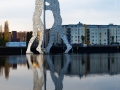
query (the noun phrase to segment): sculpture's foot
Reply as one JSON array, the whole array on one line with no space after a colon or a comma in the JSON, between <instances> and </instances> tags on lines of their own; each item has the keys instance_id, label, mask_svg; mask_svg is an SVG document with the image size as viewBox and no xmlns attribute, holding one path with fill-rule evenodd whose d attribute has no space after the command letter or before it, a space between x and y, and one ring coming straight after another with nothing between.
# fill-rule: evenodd
<instances>
[{"instance_id":1,"label":"sculpture's foot","mask_svg":"<svg viewBox=\"0 0 120 90\"><path fill-rule=\"evenodd\" d=\"M46 47L45 53L50 53L50 47Z\"/></svg>"},{"instance_id":2,"label":"sculpture's foot","mask_svg":"<svg viewBox=\"0 0 120 90\"><path fill-rule=\"evenodd\" d=\"M39 53L43 54L43 51L42 53L41 48L37 47L36 49Z\"/></svg>"},{"instance_id":3,"label":"sculpture's foot","mask_svg":"<svg viewBox=\"0 0 120 90\"><path fill-rule=\"evenodd\" d=\"M41 48L42 52L45 53L45 48Z\"/></svg>"},{"instance_id":4,"label":"sculpture's foot","mask_svg":"<svg viewBox=\"0 0 120 90\"><path fill-rule=\"evenodd\" d=\"M27 49L26 54L32 54L34 53L29 50L28 51Z\"/></svg>"},{"instance_id":5,"label":"sculpture's foot","mask_svg":"<svg viewBox=\"0 0 120 90\"><path fill-rule=\"evenodd\" d=\"M72 48L73 47L69 45L68 47L67 45L67 48L65 52L63 53L68 53Z\"/></svg>"}]
</instances>

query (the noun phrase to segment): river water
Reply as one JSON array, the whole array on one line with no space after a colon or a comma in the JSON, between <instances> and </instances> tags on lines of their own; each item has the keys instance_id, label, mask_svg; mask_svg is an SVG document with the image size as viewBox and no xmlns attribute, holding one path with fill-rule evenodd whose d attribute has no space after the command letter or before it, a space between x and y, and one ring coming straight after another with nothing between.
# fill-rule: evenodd
<instances>
[{"instance_id":1,"label":"river water","mask_svg":"<svg viewBox=\"0 0 120 90\"><path fill-rule=\"evenodd\" d=\"M120 90L120 53L99 53L95 54L48 54L44 55L36 54L16 55L8 55L0 56L0 90Z\"/></svg>"}]
</instances>

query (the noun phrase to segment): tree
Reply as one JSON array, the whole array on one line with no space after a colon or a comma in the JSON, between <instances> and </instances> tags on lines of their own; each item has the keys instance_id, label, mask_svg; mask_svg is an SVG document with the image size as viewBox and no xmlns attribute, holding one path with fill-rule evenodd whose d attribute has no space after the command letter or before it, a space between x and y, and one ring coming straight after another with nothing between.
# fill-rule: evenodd
<instances>
[{"instance_id":1,"label":"tree","mask_svg":"<svg viewBox=\"0 0 120 90\"><path fill-rule=\"evenodd\" d=\"M3 37L2 28L2 24L0 27L0 46L5 46L5 42L6 43Z\"/></svg>"},{"instance_id":2,"label":"tree","mask_svg":"<svg viewBox=\"0 0 120 90\"><path fill-rule=\"evenodd\" d=\"M9 30L8 21L6 21L4 25L4 39L7 43L9 40Z\"/></svg>"},{"instance_id":3,"label":"tree","mask_svg":"<svg viewBox=\"0 0 120 90\"><path fill-rule=\"evenodd\" d=\"M84 42L85 36L82 35L81 38L83 44Z\"/></svg>"},{"instance_id":4,"label":"tree","mask_svg":"<svg viewBox=\"0 0 120 90\"><path fill-rule=\"evenodd\" d=\"M0 40L0 46L5 46L6 42L2 37Z\"/></svg>"},{"instance_id":5,"label":"tree","mask_svg":"<svg viewBox=\"0 0 120 90\"><path fill-rule=\"evenodd\" d=\"M2 24L0 27L0 39L2 39Z\"/></svg>"}]
</instances>

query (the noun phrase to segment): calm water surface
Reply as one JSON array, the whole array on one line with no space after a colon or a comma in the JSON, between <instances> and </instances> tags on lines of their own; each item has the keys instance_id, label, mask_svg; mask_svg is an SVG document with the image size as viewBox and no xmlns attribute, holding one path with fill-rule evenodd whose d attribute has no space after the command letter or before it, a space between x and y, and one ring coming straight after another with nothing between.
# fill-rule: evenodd
<instances>
[{"instance_id":1,"label":"calm water surface","mask_svg":"<svg viewBox=\"0 0 120 90\"><path fill-rule=\"evenodd\" d=\"M14 55L0 56L0 90L120 90L120 53L116 53L112 54L113 53L107 54L108 53L104 54L58 54L52 55L54 54L46 55L37 55L33 54L21 55Z\"/></svg>"}]
</instances>

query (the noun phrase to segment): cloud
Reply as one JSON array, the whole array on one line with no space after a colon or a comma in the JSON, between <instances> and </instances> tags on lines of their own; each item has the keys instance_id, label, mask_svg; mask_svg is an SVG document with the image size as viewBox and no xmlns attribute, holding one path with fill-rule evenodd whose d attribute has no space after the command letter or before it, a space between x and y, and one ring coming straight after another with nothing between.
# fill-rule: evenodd
<instances>
[{"instance_id":1,"label":"cloud","mask_svg":"<svg viewBox=\"0 0 120 90\"><path fill-rule=\"evenodd\" d=\"M87 10L85 9L80 9L80 11L75 11L77 12L71 13L69 16L67 13L63 15L63 24L67 24L72 23L77 24L80 20L81 23L92 24L110 24L108 23L120 24L119 20L120 22L120 16L119 18L120 13L118 12L112 12L108 11L108 12L103 11L99 11L92 9Z\"/></svg>"},{"instance_id":2,"label":"cloud","mask_svg":"<svg viewBox=\"0 0 120 90\"><path fill-rule=\"evenodd\" d=\"M119 10L120 6L120 1L118 0L59 0L60 4L61 14L63 22L63 24L75 24L79 22L89 24L106 24L111 23L120 24L120 20L119 16L120 16ZM8 20L10 28L10 30L32 30L32 18L34 10L35 4L35 0L0 0L0 24L2 24L3 25L6 20ZM54 20L51 11L46 11L46 24L47 28L51 28L53 24ZM41 16L41 19L43 19L43 16Z\"/></svg>"},{"instance_id":3,"label":"cloud","mask_svg":"<svg viewBox=\"0 0 120 90\"><path fill-rule=\"evenodd\" d=\"M24 30L32 30L32 17L34 9L34 2L35 4L34 0L4 0L0 1L0 25L1 23L3 27L4 26L4 22L7 20L8 20L10 31L15 30L19 30L17 31Z\"/></svg>"},{"instance_id":4,"label":"cloud","mask_svg":"<svg viewBox=\"0 0 120 90\"><path fill-rule=\"evenodd\" d=\"M3 0L5 1L1 1L0 4L1 8L0 6L0 11L1 15L0 13L0 18L7 18L5 19L10 18L15 18L24 17L28 17L29 16L30 18L30 14L31 16L34 9L33 5L34 7L34 2L31 0Z\"/></svg>"}]
</instances>

